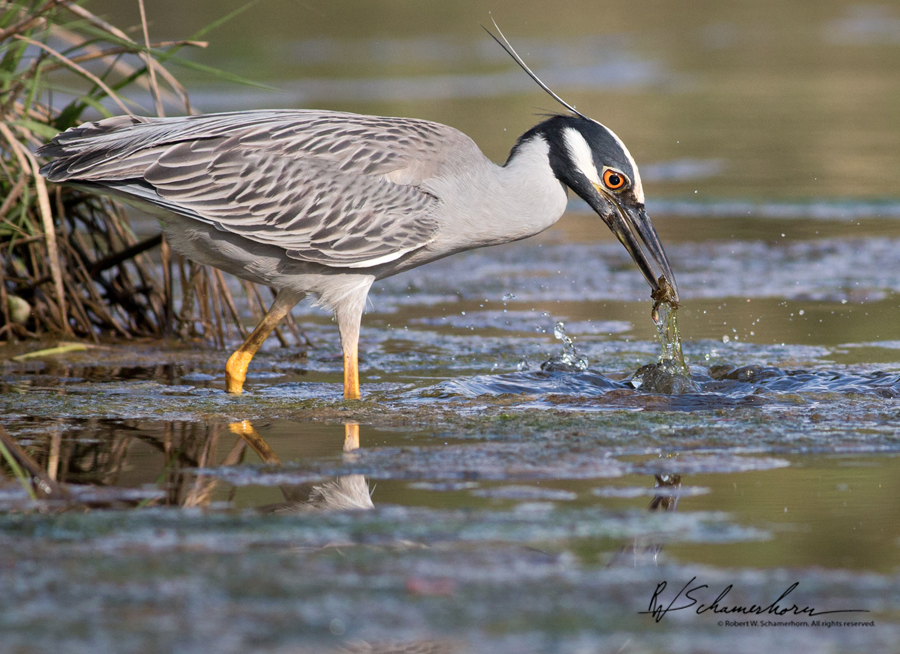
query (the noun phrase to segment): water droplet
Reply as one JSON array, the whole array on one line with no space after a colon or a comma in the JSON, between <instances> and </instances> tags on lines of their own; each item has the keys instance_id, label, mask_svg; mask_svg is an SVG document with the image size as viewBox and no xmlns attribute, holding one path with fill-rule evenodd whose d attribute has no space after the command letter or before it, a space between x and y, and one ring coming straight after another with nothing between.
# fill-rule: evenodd
<instances>
[{"instance_id":1,"label":"water droplet","mask_svg":"<svg viewBox=\"0 0 900 654\"><path fill-rule=\"evenodd\" d=\"M729 336L727 335L723 335L722 340L723 343L728 343L730 340Z\"/></svg>"},{"instance_id":2,"label":"water droplet","mask_svg":"<svg viewBox=\"0 0 900 654\"><path fill-rule=\"evenodd\" d=\"M541 365L541 370L557 370L573 372L578 372L586 370L588 366L588 359L578 354L572 339L566 334L564 322L560 321L555 324L553 332L555 337L563 343L563 354L552 357Z\"/></svg>"},{"instance_id":3,"label":"water droplet","mask_svg":"<svg viewBox=\"0 0 900 654\"><path fill-rule=\"evenodd\" d=\"M503 301L510 301L516 299L515 295L511 293L506 293L502 298Z\"/></svg>"},{"instance_id":4,"label":"water droplet","mask_svg":"<svg viewBox=\"0 0 900 654\"><path fill-rule=\"evenodd\" d=\"M571 342L568 337L565 330L565 326L562 321L558 321L554 327L554 337L561 340L565 343Z\"/></svg>"}]
</instances>

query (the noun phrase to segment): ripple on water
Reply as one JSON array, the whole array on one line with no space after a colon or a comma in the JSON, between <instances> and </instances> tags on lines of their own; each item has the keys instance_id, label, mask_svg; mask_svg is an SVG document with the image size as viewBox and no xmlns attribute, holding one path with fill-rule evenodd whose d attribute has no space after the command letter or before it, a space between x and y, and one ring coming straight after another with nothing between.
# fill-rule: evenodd
<instances>
[{"instance_id":1,"label":"ripple on water","mask_svg":"<svg viewBox=\"0 0 900 654\"><path fill-rule=\"evenodd\" d=\"M783 459L768 457L745 456L726 453L700 454L687 453L682 455L667 457L661 457L655 460L648 460L634 468L634 472L657 475L674 474L732 473L754 471L770 470L790 466L789 462ZM667 488L658 494L669 494Z\"/></svg>"},{"instance_id":2,"label":"ripple on water","mask_svg":"<svg viewBox=\"0 0 900 654\"><path fill-rule=\"evenodd\" d=\"M489 311L468 311L436 317L413 318L408 323L413 324L439 327L444 326L463 329L471 328L478 329L501 329L507 331L512 331L533 333L539 330L543 333L552 329L554 321L560 319L560 315L551 318L535 311L509 310L493 310ZM577 321L573 322L566 320L567 329L572 333L596 335L624 333L633 329L630 322L618 320Z\"/></svg>"},{"instance_id":3,"label":"ripple on water","mask_svg":"<svg viewBox=\"0 0 900 654\"><path fill-rule=\"evenodd\" d=\"M693 392L666 396L672 408L693 409L715 408L736 404L761 404L785 400L794 405L797 395L820 399L823 394L858 395L886 398L900 397L900 373L882 371L864 372L842 369L785 370L772 366L755 365L738 367L718 364L709 369L693 365L690 378ZM636 377L625 380L612 379L596 371L587 370L579 373L552 371L515 372L496 375L480 375L449 380L423 390L411 391L418 397L450 398L455 396L468 397L513 394L543 397L562 396L575 405L580 398L605 399L614 404L641 404L641 397L662 395L642 382L637 384Z\"/></svg>"},{"instance_id":4,"label":"ripple on water","mask_svg":"<svg viewBox=\"0 0 900 654\"><path fill-rule=\"evenodd\" d=\"M494 499L517 500L571 501L577 499L577 493L560 489L540 488L530 486L506 485L501 487L481 489L470 491L472 495Z\"/></svg>"}]
</instances>

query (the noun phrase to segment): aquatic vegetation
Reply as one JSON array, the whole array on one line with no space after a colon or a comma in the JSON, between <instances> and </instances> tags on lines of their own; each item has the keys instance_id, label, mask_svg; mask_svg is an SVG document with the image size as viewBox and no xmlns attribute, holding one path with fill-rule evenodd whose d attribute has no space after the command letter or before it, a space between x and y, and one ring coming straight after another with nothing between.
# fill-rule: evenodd
<instances>
[{"instance_id":1,"label":"aquatic vegetation","mask_svg":"<svg viewBox=\"0 0 900 654\"><path fill-rule=\"evenodd\" d=\"M182 47L207 47L199 38L223 21L218 21L189 39L151 43L143 20L143 44L72 0L53 0L46 2L10 2L0 5L0 210L0 339L7 341L51 334L95 339L107 334L126 338L177 334L184 338L198 335L222 345L231 332L247 335L229 290L224 274L172 256L160 233L138 240L121 205L84 190L48 185L37 172L42 162L32 152L57 133L87 120L119 113L193 112L187 92L165 65L198 66L176 55ZM235 82L241 79L203 67L204 72ZM160 248L162 275L149 252ZM247 286L252 302L263 303L257 289ZM153 102L153 112L141 107L137 100Z\"/></svg>"}]
</instances>

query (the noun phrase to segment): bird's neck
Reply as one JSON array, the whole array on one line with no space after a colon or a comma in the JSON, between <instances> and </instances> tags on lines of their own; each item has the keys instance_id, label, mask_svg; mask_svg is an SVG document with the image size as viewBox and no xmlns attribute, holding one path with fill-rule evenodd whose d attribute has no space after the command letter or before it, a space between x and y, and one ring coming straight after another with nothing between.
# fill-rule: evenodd
<instances>
[{"instance_id":1,"label":"bird's neck","mask_svg":"<svg viewBox=\"0 0 900 654\"><path fill-rule=\"evenodd\" d=\"M564 213L567 203L567 189L552 171L549 158L550 146L542 135L538 134L519 142L504 166L500 168L498 174L503 191L498 195L498 199L506 205L507 209L498 215L509 216L511 223L518 227L523 237L536 234L552 226Z\"/></svg>"},{"instance_id":2,"label":"bird's neck","mask_svg":"<svg viewBox=\"0 0 900 654\"><path fill-rule=\"evenodd\" d=\"M480 197L476 206L469 202L463 213L467 216L467 243L478 246L500 244L532 236L549 228L562 216L567 204L567 190L553 173L549 161L549 146L543 136L536 135L526 140L520 140L503 167L488 163L488 169L468 172L467 197Z\"/></svg>"},{"instance_id":3,"label":"bird's neck","mask_svg":"<svg viewBox=\"0 0 900 654\"><path fill-rule=\"evenodd\" d=\"M454 163L458 168L429 183L429 190L442 200L442 208L445 218L441 238L429 251L443 256L464 250L506 243L538 234L551 226L562 216L567 204L567 194L565 188L552 172L549 161L549 146L542 136L537 136L526 141L520 140L506 164L501 167L492 163L485 157L468 159Z\"/></svg>"}]
</instances>

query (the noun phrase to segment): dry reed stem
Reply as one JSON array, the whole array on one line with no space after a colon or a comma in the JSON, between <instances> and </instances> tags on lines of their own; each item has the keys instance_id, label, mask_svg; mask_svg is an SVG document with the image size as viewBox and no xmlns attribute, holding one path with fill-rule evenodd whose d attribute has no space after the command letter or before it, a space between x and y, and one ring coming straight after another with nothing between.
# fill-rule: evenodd
<instances>
[{"instance_id":1,"label":"dry reed stem","mask_svg":"<svg viewBox=\"0 0 900 654\"><path fill-rule=\"evenodd\" d=\"M224 307L220 306L220 294L217 277L213 274L208 274L209 289L213 319L215 326L215 333L219 347L225 348L225 338L223 322Z\"/></svg>"},{"instance_id":2,"label":"dry reed stem","mask_svg":"<svg viewBox=\"0 0 900 654\"><path fill-rule=\"evenodd\" d=\"M249 332L242 323L231 294L225 282L223 274L220 270L215 269L214 273L217 277L220 286L222 290L222 295L224 302L227 307L238 330L245 341L249 336Z\"/></svg>"},{"instance_id":3,"label":"dry reed stem","mask_svg":"<svg viewBox=\"0 0 900 654\"><path fill-rule=\"evenodd\" d=\"M192 265L190 277L182 274L183 302L177 318L174 303L174 262L170 247L160 235L137 243L118 204L77 191L55 187L55 208L31 150L42 143L41 132L13 126L13 122L24 118L48 126L58 115L51 107L34 102L47 74L64 68L97 86L69 106L81 110L105 93L127 114L132 113L105 76L113 73L152 92L158 115L163 115L164 102L182 100L188 113L193 113L185 89L157 59L159 47L207 46L203 41L150 41L144 0L139 0L144 44L138 44L125 33L69 0L49 0L36 9L20 8L3 1L2 9L14 24L0 32L0 39L18 59L11 60L14 77L0 101L0 144L6 139L11 147L1 149L0 176L12 181L0 184L6 195L0 202L0 219L4 233L0 253L0 319L4 320L0 337L28 336L56 330L97 338L103 328L125 335L170 333L178 318L193 322L181 325L181 333L197 334L201 324L207 338L223 347L231 333L230 322L243 337L248 335L221 271ZM13 293L34 305L27 326L10 323L8 283ZM108 34L109 38L57 23L58 6ZM143 253L160 240L163 269L162 290L152 261ZM248 302L254 311L257 302L263 315L266 309L256 287L248 284ZM107 66L106 74L93 74L80 64L100 60ZM144 70L119 59L123 54L133 54L146 64ZM25 54L24 45L13 46L12 38L39 49L37 55ZM56 49L42 42L48 35L67 44ZM287 324L299 342L297 326L290 317ZM161 87L162 82L173 89L177 98ZM283 345L288 345L280 329L276 334Z\"/></svg>"},{"instance_id":4,"label":"dry reed stem","mask_svg":"<svg viewBox=\"0 0 900 654\"><path fill-rule=\"evenodd\" d=\"M27 16L18 22L0 31L0 41L7 39L9 36L32 29L46 19L41 15L48 11L54 6L58 4L60 0L50 0L44 5L32 13L32 15Z\"/></svg>"},{"instance_id":5,"label":"dry reed stem","mask_svg":"<svg viewBox=\"0 0 900 654\"><path fill-rule=\"evenodd\" d=\"M51 435L51 439L47 465L47 475L51 480L56 481L58 475L60 455L61 445L61 435L58 429L54 429Z\"/></svg>"},{"instance_id":6,"label":"dry reed stem","mask_svg":"<svg viewBox=\"0 0 900 654\"><path fill-rule=\"evenodd\" d=\"M187 113L191 114L195 113L191 107L187 91L167 69L150 56L150 63L147 71L156 70L173 89L184 105ZM127 34L79 6L70 3L66 8L119 39L138 45ZM173 45L185 44L200 47L207 47L208 43L189 41L181 42L175 41ZM138 83L143 83L142 78Z\"/></svg>"},{"instance_id":7,"label":"dry reed stem","mask_svg":"<svg viewBox=\"0 0 900 654\"><path fill-rule=\"evenodd\" d=\"M21 175L1 205L0 206L0 222L4 219L9 210L18 199L25 187L27 178Z\"/></svg>"},{"instance_id":8,"label":"dry reed stem","mask_svg":"<svg viewBox=\"0 0 900 654\"><path fill-rule=\"evenodd\" d=\"M66 238L64 242L69 251L70 255L75 261L77 265L75 272L76 275L80 276L82 285L89 289L89 293L95 296L98 304L102 307L102 302L96 292L96 288L92 282L92 278L86 269L80 255ZM87 318L87 313L83 306L84 301L74 288L72 294L73 299L80 307ZM86 330L91 336L95 343L99 343L99 338L95 331L91 327L91 323L88 318L86 326ZM102 318L106 316L111 318L105 310L98 313L95 309L95 314Z\"/></svg>"},{"instance_id":9,"label":"dry reed stem","mask_svg":"<svg viewBox=\"0 0 900 654\"><path fill-rule=\"evenodd\" d=\"M0 330L0 336L6 331L12 332L13 328L9 308L9 300L6 288L6 282L3 267L0 265L0 315L2 315L4 322L3 326Z\"/></svg>"},{"instance_id":10,"label":"dry reed stem","mask_svg":"<svg viewBox=\"0 0 900 654\"><path fill-rule=\"evenodd\" d=\"M69 58L71 62L80 64L98 59L111 57L122 54L134 53L134 48L129 46L118 46L101 50L97 50L90 53ZM157 48L173 46L182 46L186 45L203 48L208 47L208 42L183 40L181 41L165 41L152 43L151 48ZM44 74L66 67L60 63L58 64L46 64L43 68ZM130 66L126 66L125 70L129 72L134 72L134 68ZM46 116L34 117L42 120L46 120Z\"/></svg>"},{"instance_id":11,"label":"dry reed stem","mask_svg":"<svg viewBox=\"0 0 900 654\"><path fill-rule=\"evenodd\" d=\"M150 82L157 116L162 117L165 115L158 85L156 79L156 71L149 51L150 47L150 42L144 2L144 0L138 0L141 19L141 23L146 47L146 51L142 52L141 57L145 60L148 71L150 75Z\"/></svg>"},{"instance_id":12,"label":"dry reed stem","mask_svg":"<svg viewBox=\"0 0 900 654\"><path fill-rule=\"evenodd\" d=\"M67 322L66 301L54 223L49 200L49 196L44 178L40 175L37 161L29 152L27 156L30 161L37 192L40 212L45 232L48 255L48 261L53 279L58 305L60 320L64 334L71 336L72 332Z\"/></svg>"},{"instance_id":13,"label":"dry reed stem","mask_svg":"<svg viewBox=\"0 0 900 654\"><path fill-rule=\"evenodd\" d=\"M31 486L45 498L67 498L70 494L53 480L47 474L4 428L0 425L0 441L16 462L31 478Z\"/></svg>"},{"instance_id":14,"label":"dry reed stem","mask_svg":"<svg viewBox=\"0 0 900 654\"><path fill-rule=\"evenodd\" d=\"M165 301L163 331L164 335L171 334L174 320L174 293L172 263L171 249L164 235L160 246L161 262L163 270L164 282L164 295Z\"/></svg>"},{"instance_id":15,"label":"dry reed stem","mask_svg":"<svg viewBox=\"0 0 900 654\"><path fill-rule=\"evenodd\" d=\"M59 318L63 333L72 335L66 319L66 311L65 294L54 225L46 183L39 173L39 167L36 159L12 133L4 123L0 123L0 132L16 152L22 166L22 171L30 171L34 179L48 253L48 262L53 280L58 304Z\"/></svg>"},{"instance_id":16,"label":"dry reed stem","mask_svg":"<svg viewBox=\"0 0 900 654\"><path fill-rule=\"evenodd\" d=\"M77 72L90 80L100 87L127 115L132 116L134 115L125 105L116 93L109 88L103 81L82 67L72 62L62 54L42 43L33 39L16 34L14 38L27 42L40 48L46 51L58 59Z\"/></svg>"}]
</instances>

